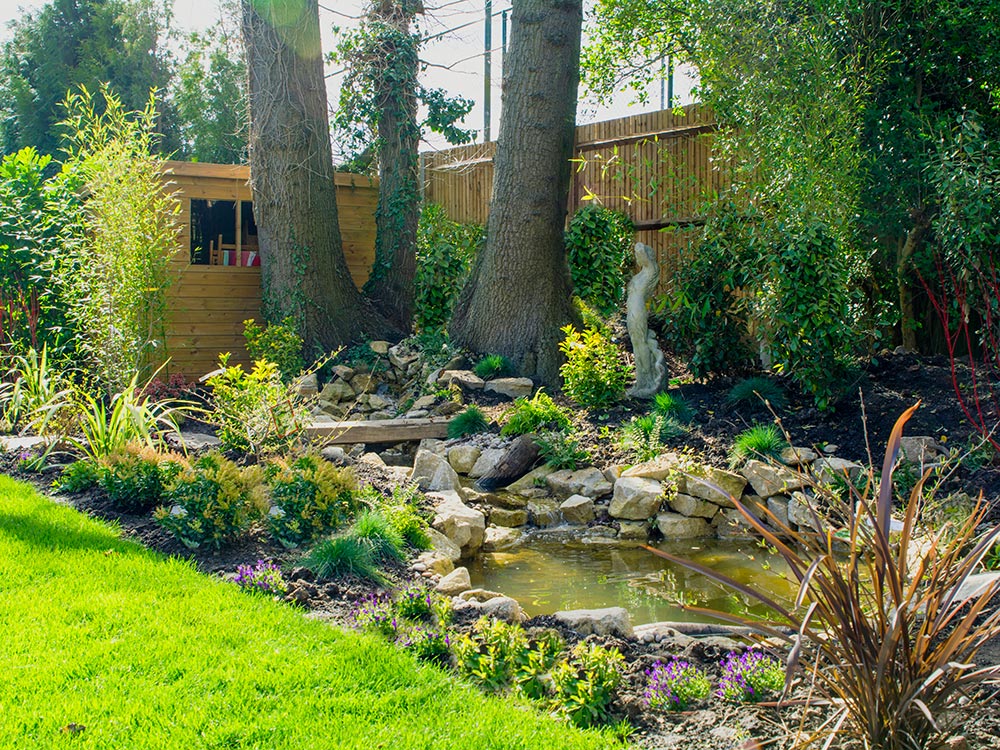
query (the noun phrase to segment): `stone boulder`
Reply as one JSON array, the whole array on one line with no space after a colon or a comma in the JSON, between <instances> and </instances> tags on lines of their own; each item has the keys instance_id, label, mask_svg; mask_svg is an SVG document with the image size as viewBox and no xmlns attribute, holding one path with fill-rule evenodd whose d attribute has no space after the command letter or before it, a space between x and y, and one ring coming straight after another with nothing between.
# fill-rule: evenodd
<instances>
[{"instance_id":1,"label":"stone boulder","mask_svg":"<svg viewBox=\"0 0 1000 750\"><path fill-rule=\"evenodd\" d=\"M487 552L500 552L511 549L517 545L520 540L521 532L514 528L492 526L486 529L482 551Z\"/></svg>"},{"instance_id":2,"label":"stone boulder","mask_svg":"<svg viewBox=\"0 0 1000 750\"><path fill-rule=\"evenodd\" d=\"M660 482L656 480L638 477L622 477L614 484L614 492L608 513L614 518L632 520L646 520L656 515L662 501L663 488Z\"/></svg>"},{"instance_id":3,"label":"stone boulder","mask_svg":"<svg viewBox=\"0 0 1000 750\"><path fill-rule=\"evenodd\" d=\"M835 457L824 457L816 460L811 467L816 479L821 482L830 483L837 479L843 480L847 478L854 482L864 469L861 464Z\"/></svg>"},{"instance_id":4,"label":"stone boulder","mask_svg":"<svg viewBox=\"0 0 1000 750\"><path fill-rule=\"evenodd\" d=\"M355 396L355 392L348 383L343 380L337 379L326 384L319 395L320 402L329 402L335 404L341 401L349 400L353 400Z\"/></svg>"},{"instance_id":5,"label":"stone boulder","mask_svg":"<svg viewBox=\"0 0 1000 750\"><path fill-rule=\"evenodd\" d=\"M756 494L765 499L780 494L786 494L791 491L800 489L808 485L808 478L786 468L772 465L756 459L752 459L746 464L741 473L749 482Z\"/></svg>"},{"instance_id":6,"label":"stone boulder","mask_svg":"<svg viewBox=\"0 0 1000 750\"><path fill-rule=\"evenodd\" d=\"M807 528L818 532L820 525L809 500L803 492L794 492L791 497L788 503L787 514L790 521L801 528Z\"/></svg>"},{"instance_id":7,"label":"stone boulder","mask_svg":"<svg viewBox=\"0 0 1000 750\"><path fill-rule=\"evenodd\" d=\"M709 466L698 466L681 472L678 476L678 491L688 495L708 501L725 508L735 508L732 498L740 498L747 484L746 478L738 474Z\"/></svg>"},{"instance_id":8,"label":"stone boulder","mask_svg":"<svg viewBox=\"0 0 1000 750\"><path fill-rule=\"evenodd\" d=\"M468 444L462 444L449 447L447 454L448 462L455 471L460 474L469 474L474 467L477 461L482 453L482 449L476 446Z\"/></svg>"},{"instance_id":9,"label":"stone boulder","mask_svg":"<svg viewBox=\"0 0 1000 750\"><path fill-rule=\"evenodd\" d=\"M809 448L803 447L787 447L781 451L780 458L781 462L790 466L805 466L811 464L818 458L818 454Z\"/></svg>"},{"instance_id":10,"label":"stone boulder","mask_svg":"<svg viewBox=\"0 0 1000 750\"><path fill-rule=\"evenodd\" d=\"M537 527L544 528L557 525L562 518L558 501L544 498L530 500L527 505L527 510L531 523Z\"/></svg>"},{"instance_id":11,"label":"stone boulder","mask_svg":"<svg viewBox=\"0 0 1000 750\"><path fill-rule=\"evenodd\" d=\"M575 471L565 470L556 471L546 476L546 483L550 491L558 497L565 498L578 494L593 498L599 498L612 492L613 486L596 467L589 467Z\"/></svg>"},{"instance_id":12,"label":"stone boulder","mask_svg":"<svg viewBox=\"0 0 1000 750\"><path fill-rule=\"evenodd\" d=\"M503 458L506 452L504 448L487 448L482 450L480 455L468 473L471 478L480 478L492 472L497 466Z\"/></svg>"},{"instance_id":13,"label":"stone boulder","mask_svg":"<svg viewBox=\"0 0 1000 750\"><path fill-rule=\"evenodd\" d=\"M506 492L520 495L526 493L533 495L534 491L546 486L545 479L557 470L547 465L543 465L532 470L516 481L506 487Z\"/></svg>"},{"instance_id":14,"label":"stone boulder","mask_svg":"<svg viewBox=\"0 0 1000 750\"><path fill-rule=\"evenodd\" d=\"M689 539L710 536L714 533L708 521L703 518L691 518L670 512L666 512L656 515L656 525L663 537L668 540Z\"/></svg>"},{"instance_id":15,"label":"stone boulder","mask_svg":"<svg viewBox=\"0 0 1000 750\"><path fill-rule=\"evenodd\" d=\"M461 489L458 475L445 458L429 450L423 449L417 452L410 478L422 491L445 492L457 492Z\"/></svg>"},{"instance_id":16,"label":"stone boulder","mask_svg":"<svg viewBox=\"0 0 1000 750\"><path fill-rule=\"evenodd\" d=\"M586 609L555 612L553 616L561 625L583 635L616 636L626 638L632 637L633 631L628 611L620 606L600 609Z\"/></svg>"},{"instance_id":17,"label":"stone boulder","mask_svg":"<svg viewBox=\"0 0 1000 750\"><path fill-rule=\"evenodd\" d=\"M446 386L453 383L466 390L474 391L483 390L484 386L484 380L468 370L445 370L440 375L438 379L439 383Z\"/></svg>"},{"instance_id":18,"label":"stone boulder","mask_svg":"<svg viewBox=\"0 0 1000 750\"><path fill-rule=\"evenodd\" d=\"M682 459L678 454L671 452L666 452L646 462L631 467L621 473L621 477L630 478L634 477L650 479L661 481L665 479L671 474L675 474L682 465Z\"/></svg>"},{"instance_id":19,"label":"stone boulder","mask_svg":"<svg viewBox=\"0 0 1000 750\"><path fill-rule=\"evenodd\" d=\"M491 509L489 518L491 523L499 527L512 528L526 525L528 521L528 511L524 509L497 508L495 507Z\"/></svg>"},{"instance_id":20,"label":"stone boulder","mask_svg":"<svg viewBox=\"0 0 1000 750\"><path fill-rule=\"evenodd\" d=\"M673 511L687 517L697 517L711 520L719 511L720 506L712 502L685 494L677 493L674 497L668 500L668 504Z\"/></svg>"},{"instance_id":21,"label":"stone boulder","mask_svg":"<svg viewBox=\"0 0 1000 750\"><path fill-rule=\"evenodd\" d=\"M456 492L443 492L441 493L429 493L428 496L437 502L436 513L431 525L443 534L461 549L462 558L468 558L475 554L482 545L485 537L485 514L467 506Z\"/></svg>"},{"instance_id":22,"label":"stone boulder","mask_svg":"<svg viewBox=\"0 0 1000 750\"><path fill-rule=\"evenodd\" d=\"M530 396L533 389L533 382L528 378L499 378L487 382L484 387L485 392L499 395L513 400L518 398Z\"/></svg>"},{"instance_id":23,"label":"stone boulder","mask_svg":"<svg viewBox=\"0 0 1000 750\"><path fill-rule=\"evenodd\" d=\"M563 518L567 523L584 525L595 519L595 505L593 499L583 495L577 494L571 496L560 505L559 508Z\"/></svg>"},{"instance_id":24,"label":"stone boulder","mask_svg":"<svg viewBox=\"0 0 1000 750\"><path fill-rule=\"evenodd\" d=\"M900 438L900 453L903 460L909 463L921 465L935 462L940 455L946 452L934 437L927 436L909 436Z\"/></svg>"},{"instance_id":25,"label":"stone boulder","mask_svg":"<svg viewBox=\"0 0 1000 750\"><path fill-rule=\"evenodd\" d=\"M723 509L716 518L714 524L717 538L725 540L734 539L754 539L759 535L737 509Z\"/></svg>"},{"instance_id":26,"label":"stone boulder","mask_svg":"<svg viewBox=\"0 0 1000 750\"><path fill-rule=\"evenodd\" d=\"M787 527L790 521L788 512L789 506L788 498L778 495L767 499L766 504L768 509L773 515L777 522Z\"/></svg>"},{"instance_id":27,"label":"stone boulder","mask_svg":"<svg viewBox=\"0 0 1000 750\"><path fill-rule=\"evenodd\" d=\"M458 567L443 577L434 588L437 592L447 596L454 596L459 594L472 588L470 576L468 569L464 567Z\"/></svg>"},{"instance_id":28,"label":"stone boulder","mask_svg":"<svg viewBox=\"0 0 1000 750\"><path fill-rule=\"evenodd\" d=\"M618 539L629 541L644 541L648 540L650 530L649 521L629 521L623 520L619 522Z\"/></svg>"},{"instance_id":29,"label":"stone boulder","mask_svg":"<svg viewBox=\"0 0 1000 750\"><path fill-rule=\"evenodd\" d=\"M445 535L433 528L428 528L427 533L431 543L431 550L450 560L453 564L461 559L461 548Z\"/></svg>"}]
</instances>

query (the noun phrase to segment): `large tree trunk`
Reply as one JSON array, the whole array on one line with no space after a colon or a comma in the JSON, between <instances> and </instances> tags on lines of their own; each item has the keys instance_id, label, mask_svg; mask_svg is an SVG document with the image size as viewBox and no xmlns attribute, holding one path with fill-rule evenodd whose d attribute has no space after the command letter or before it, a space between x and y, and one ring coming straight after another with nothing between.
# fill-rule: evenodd
<instances>
[{"instance_id":1,"label":"large tree trunk","mask_svg":"<svg viewBox=\"0 0 1000 750\"><path fill-rule=\"evenodd\" d=\"M419 217L420 192L418 182L418 169L420 130L417 120L417 78L419 63L416 44L405 42L397 46L390 37L381 49L382 59L374 65L383 69L376 79L376 103L379 111L378 136L380 192L376 215L376 250L375 263L365 291L385 315L403 331L409 331L412 321L417 229ZM403 34L409 35L414 7L412 0L382 0L375 10L376 17Z\"/></svg>"},{"instance_id":2,"label":"large tree trunk","mask_svg":"<svg viewBox=\"0 0 1000 750\"><path fill-rule=\"evenodd\" d=\"M251 182L261 255L264 318L273 323L293 317L309 351L327 351L357 338L363 333L385 335L388 331L383 319L375 317L353 282L344 257L338 219L319 28L317 0L242 0L242 21L249 77L250 150Z\"/></svg>"},{"instance_id":3,"label":"large tree trunk","mask_svg":"<svg viewBox=\"0 0 1000 750\"><path fill-rule=\"evenodd\" d=\"M570 301L572 287L562 239L571 172L578 82L582 0L514 0L511 34L503 86L502 111L486 245L457 304L451 327L452 341L476 352L506 354L522 374L535 376L549 384L558 380L560 327L574 319Z\"/></svg>"}]
</instances>

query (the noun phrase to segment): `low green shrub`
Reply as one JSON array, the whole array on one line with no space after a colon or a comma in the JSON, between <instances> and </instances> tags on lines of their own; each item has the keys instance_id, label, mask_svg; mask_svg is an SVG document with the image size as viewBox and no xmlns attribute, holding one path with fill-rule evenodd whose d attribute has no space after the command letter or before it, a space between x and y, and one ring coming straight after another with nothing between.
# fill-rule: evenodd
<instances>
[{"instance_id":1,"label":"low green shrub","mask_svg":"<svg viewBox=\"0 0 1000 750\"><path fill-rule=\"evenodd\" d=\"M590 459L588 451L580 446L577 439L565 432L557 431L547 431L538 434L535 442L538 446L540 454L544 460L546 465L558 470L568 469L575 470L580 465L587 463Z\"/></svg>"},{"instance_id":2,"label":"low green shrub","mask_svg":"<svg viewBox=\"0 0 1000 750\"><path fill-rule=\"evenodd\" d=\"M474 374L485 380L494 378L507 376L513 374L513 366L508 358L497 354L485 355L473 368Z\"/></svg>"},{"instance_id":3,"label":"low green shrub","mask_svg":"<svg viewBox=\"0 0 1000 750\"><path fill-rule=\"evenodd\" d=\"M415 485L395 486L390 495L385 495L369 485L360 493L360 500L370 508L379 512L405 543L416 549L429 549L431 545L428 521L420 507L420 494Z\"/></svg>"},{"instance_id":4,"label":"low green shrub","mask_svg":"<svg viewBox=\"0 0 1000 750\"><path fill-rule=\"evenodd\" d=\"M286 547L295 547L337 528L347 521L356 508L354 493L357 489L357 481L351 469L336 467L318 455L308 454L291 462L277 461L269 467L271 508L268 514L269 528L276 539Z\"/></svg>"},{"instance_id":5,"label":"low green shrub","mask_svg":"<svg viewBox=\"0 0 1000 750\"><path fill-rule=\"evenodd\" d=\"M686 423L691 420L692 414L690 407L681 395L664 391L654 395L653 406L654 413L667 419L671 419L680 423Z\"/></svg>"},{"instance_id":6,"label":"low green shrub","mask_svg":"<svg viewBox=\"0 0 1000 750\"><path fill-rule=\"evenodd\" d=\"M280 324L273 323L260 326L252 319L244 320L244 334L248 353L253 361L265 361L274 363L278 368L284 381L288 382L301 373L305 365L302 354L304 345L303 338L297 333L297 326L293 318L287 317Z\"/></svg>"},{"instance_id":7,"label":"low green shrub","mask_svg":"<svg viewBox=\"0 0 1000 750\"><path fill-rule=\"evenodd\" d=\"M394 611L400 617L413 620L421 620L428 621L433 619L434 610L434 594L425 586L417 582L408 586L397 593L394 598Z\"/></svg>"},{"instance_id":8,"label":"low green shrub","mask_svg":"<svg viewBox=\"0 0 1000 750\"><path fill-rule=\"evenodd\" d=\"M625 273L631 262L631 252L634 229L633 223L625 214L597 205L584 205L574 214L565 233L565 242L575 293L606 316L611 313L623 302L625 288Z\"/></svg>"},{"instance_id":9,"label":"low green shrub","mask_svg":"<svg viewBox=\"0 0 1000 750\"><path fill-rule=\"evenodd\" d=\"M100 485L114 508L120 512L131 513L145 512L161 504L165 487L179 474L185 463L180 455L162 455L155 450L142 445L130 444L125 449L103 457L98 464Z\"/></svg>"},{"instance_id":10,"label":"low green shrub","mask_svg":"<svg viewBox=\"0 0 1000 750\"><path fill-rule=\"evenodd\" d=\"M489 691L503 690L512 683L518 666L529 647L527 636L520 626L484 617L475 622L471 634L464 634L455 639L453 646L457 667L460 673L472 679L483 688Z\"/></svg>"},{"instance_id":11,"label":"low green shrub","mask_svg":"<svg viewBox=\"0 0 1000 750\"><path fill-rule=\"evenodd\" d=\"M451 652L450 645L450 638L446 629L419 625L408 628L400 641L400 646L420 660L435 663L441 666L446 666L450 661Z\"/></svg>"},{"instance_id":12,"label":"low green shrub","mask_svg":"<svg viewBox=\"0 0 1000 750\"><path fill-rule=\"evenodd\" d=\"M788 444L776 426L772 424L763 425L759 424L751 427L737 435L729 455L729 462L731 467L738 467L751 458L772 459L777 459Z\"/></svg>"},{"instance_id":13,"label":"low green shrub","mask_svg":"<svg viewBox=\"0 0 1000 750\"><path fill-rule=\"evenodd\" d=\"M632 372L631 368L622 360L617 345L596 329L588 329L581 334L570 325L561 329L565 337L558 347L567 359L560 368L560 374L563 379L563 390L569 397L584 407L590 409L604 408L621 399Z\"/></svg>"},{"instance_id":14,"label":"low green shrub","mask_svg":"<svg viewBox=\"0 0 1000 750\"><path fill-rule=\"evenodd\" d=\"M471 405L451 419L448 424L448 438L454 439L489 431L489 423L484 414L477 406Z\"/></svg>"},{"instance_id":15,"label":"low green shrub","mask_svg":"<svg viewBox=\"0 0 1000 750\"><path fill-rule=\"evenodd\" d=\"M335 579L351 575L380 584L385 583L385 577L373 557L371 547L366 541L348 533L321 540L301 559L300 563L321 579Z\"/></svg>"},{"instance_id":16,"label":"low green shrub","mask_svg":"<svg viewBox=\"0 0 1000 750\"><path fill-rule=\"evenodd\" d=\"M383 514L376 511L366 511L358 516L348 533L368 549L371 557L377 564L398 563L404 560L404 539Z\"/></svg>"},{"instance_id":17,"label":"low green shrub","mask_svg":"<svg viewBox=\"0 0 1000 750\"><path fill-rule=\"evenodd\" d=\"M155 517L160 524L188 547L197 548L204 544L219 547L247 532L253 523L264 516L267 508L266 491L263 485L263 472L257 467L240 468L217 453L210 453L201 457L178 474L163 493L164 505L156 510Z\"/></svg>"},{"instance_id":18,"label":"low green shrub","mask_svg":"<svg viewBox=\"0 0 1000 750\"><path fill-rule=\"evenodd\" d=\"M571 419L567 411L555 404L551 397L539 389L532 398L524 397L518 398L511 407L503 415L504 425L501 431L501 435L519 435L533 433L544 429L567 430L571 424Z\"/></svg>"},{"instance_id":19,"label":"low green shrub","mask_svg":"<svg viewBox=\"0 0 1000 750\"><path fill-rule=\"evenodd\" d=\"M787 397L783 388L771 378L756 376L742 380L732 387L727 396L727 403L734 405L758 406L765 403L778 410L784 409L787 404Z\"/></svg>"},{"instance_id":20,"label":"low green shrub","mask_svg":"<svg viewBox=\"0 0 1000 750\"><path fill-rule=\"evenodd\" d=\"M648 681L644 694L644 701L650 709L664 709L672 711L685 711L695 702L707 698L711 691L711 685L707 676L695 666L684 660L675 658L665 663L658 660L650 668L645 671Z\"/></svg>"},{"instance_id":21,"label":"low green shrub","mask_svg":"<svg viewBox=\"0 0 1000 750\"><path fill-rule=\"evenodd\" d=\"M570 656L554 666L551 675L554 691L552 702L557 711L565 715L577 726L586 727L605 722L610 716L610 706L623 677L624 659L619 651L583 641L575 646Z\"/></svg>"},{"instance_id":22,"label":"low green shrub","mask_svg":"<svg viewBox=\"0 0 1000 750\"><path fill-rule=\"evenodd\" d=\"M89 459L81 459L66 466L53 484L54 488L58 491L73 494L81 493L98 485L100 481L101 472L97 463Z\"/></svg>"},{"instance_id":23,"label":"low green shrub","mask_svg":"<svg viewBox=\"0 0 1000 750\"><path fill-rule=\"evenodd\" d=\"M282 381L278 366L272 362L258 361L249 373L240 364L229 366L229 354L220 356L221 371L206 382L212 389L212 415L218 427L218 434L224 449L258 456L289 451L301 438L309 419L309 411L302 399Z\"/></svg>"},{"instance_id":24,"label":"low green shrub","mask_svg":"<svg viewBox=\"0 0 1000 750\"><path fill-rule=\"evenodd\" d=\"M438 330L446 326L451 317L452 310L472 262L485 237L483 226L459 224L448 219L445 210L440 205L428 203L422 209L418 226L416 253L416 270L414 278L414 323L418 331Z\"/></svg>"}]
</instances>

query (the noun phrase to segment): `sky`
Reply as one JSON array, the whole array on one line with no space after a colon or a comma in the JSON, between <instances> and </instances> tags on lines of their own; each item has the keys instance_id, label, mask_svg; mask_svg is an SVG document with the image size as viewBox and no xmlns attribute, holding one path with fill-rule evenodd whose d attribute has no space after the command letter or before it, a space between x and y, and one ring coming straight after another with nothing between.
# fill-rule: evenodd
<instances>
[{"instance_id":1,"label":"sky","mask_svg":"<svg viewBox=\"0 0 1000 750\"><path fill-rule=\"evenodd\" d=\"M485 0L424 0L429 14L421 21L421 29L425 36L437 37L425 43L421 55L428 66L420 78L424 86L445 89L450 95L461 95L477 103L466 121L466 127L477 130L477 141L482 143L485 126L485 78L484 74ZM660 86L653 85L647 105L633 105L634 93L622 92L608 107L581 100L577 119L579 123L595 122L660 109ZM509 11L511 0L492 0L492 17L491 134L495 138L499 125L502 71L503 10ZM331 50L335 42L334 26L352 27L367 5L367 0L320 0L320 19L325 52ZM212 24L221 12L216 0L173 0L174 26L184 30L196 30ZM47 0L0 0L0 39L7 38L9 22L21 16L24 11L41 7ZM684 71L678 71L674 78L675 105L691 103L692 80ZM329 101L335 104L342 76L331 66L327 80ZM430 138L424 146L424 150L447 147L440 139Z\"/></svg>"}]
</instances>

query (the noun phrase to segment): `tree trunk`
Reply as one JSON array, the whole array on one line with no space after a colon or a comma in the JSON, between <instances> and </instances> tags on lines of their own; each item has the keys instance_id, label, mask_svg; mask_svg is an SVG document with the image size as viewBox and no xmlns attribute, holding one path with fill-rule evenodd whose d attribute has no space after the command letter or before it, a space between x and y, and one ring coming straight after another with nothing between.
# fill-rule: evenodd
<instances>
[{"instance_id":1,"label":"tree trunk","mask_svg":"<svg viewBox=\"0 0 1000 750\"><path fill-rule=\"evenodd\" d=\"M916 325L912 290L908 271L914 255L921 243L926 232L929 228L930 222L925 216L923 210L913 210L911 216L915 222L908 232L905 241L898 246L897 253L897 280L900 304L900 321L902 344L907 351L917 352Z\"/></svg>"},{"instance_id":2,"label":"tree trunk","mask_svg":"<svg viewBox=\"0 0 1000 750\"><path fill-rule=\"evenodd\" d=\"M572 321L571 286L563 239L574 139L582 12L582 0L516 0L513 5L511 34L503 87L502 111L486 245L457 304L451 327L452 341L476 352L503 354L512 360L519 372L552 384L558 382L560 327Z\"/></svg>"},{"instance_id":3,"label":"tree trunk","mask_svg":"<svg viewBox=\"0 0 1000 750\"><path fill-rule=\"evenodd\" d=\"M374 315L354 284L345 261L339 228L320 38L317 0L242 0L242 21L249 77L249 149L254 212L259 238L262 275L262 309L265 319L275 323L292 316L305 342L307 352L324 351L346 344L365 333L383 336L389 332L384 320Z\"/></svg>"},{"instance_id":4,"label":"tree trunk","mask_svg":"<svg viewBox=\"0 0 1000 750\"><path fill-rule=\"evenodd\" d=\"M371 275L364 290L383 313L403 331L408 331L412 323L417 229L419 217L420 192L418 182L418 169L420 130L417 120L417 78L419 62L416 43L395 44L390 37L382 50L384 67L376 81L376 103L379 111L378 138L380 191L376 215L376 253ZM401 33L409 36L414 4L406 0L382 0L375 12L378 18Z\"/></svg>"}]
</instances>

